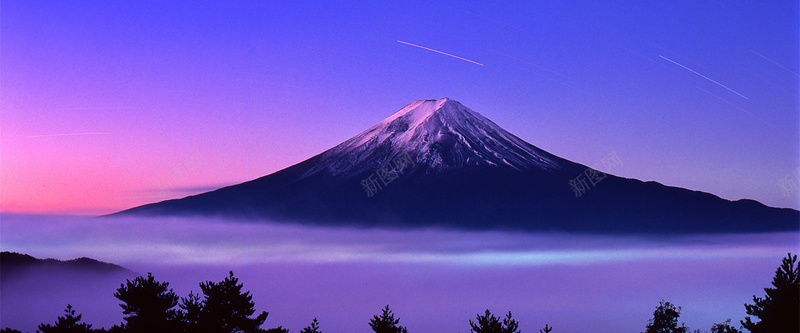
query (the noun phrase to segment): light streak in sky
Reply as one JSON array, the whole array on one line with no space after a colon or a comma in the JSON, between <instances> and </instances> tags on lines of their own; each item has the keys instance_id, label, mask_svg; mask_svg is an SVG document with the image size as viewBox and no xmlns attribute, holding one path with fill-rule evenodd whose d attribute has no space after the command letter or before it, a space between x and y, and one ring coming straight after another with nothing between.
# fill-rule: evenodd
<instances>
[{"instance_id":1,"label":"light streak in sky","mask_svg":"<svg viewBox=\"0 0 800 333\"><path fill-rule=\"evenodd\" d=\"M444 55L448 56L465 61L482 66L484 66L483 64L464 58L447 53L433 49L410 43L398 40L397 41L397 42L403 44L411 46L434 52Z\"/></svg>"},{"instance_id":2,"label":"light streak in sky","mask_svg":"<svg viewBox=\"0 0 800 333\"><path fill-rule=\"evenodd\" d=\"M718 82L703 75L683 65L672 60L661 55L659 55L659 57L679 66L691 72L724 88L738 95L743 98L748 99L747 97Z\"/></svg>"},{"instance_id":3,"label":"light streak in sky","mask_svg":"<svg viewBox=\"0 0 800 333\"><path fill-rule=\"evenodd\" d=\"M798 77L800 77L800 75L776 62L771 59L756 52L752 50L749 51L759 56L772 63L789 72L793 74Z\"/></svg>"},{"instance_id":4,"label":"light streak in sky","mask_svg":"<svg viewBox=\"0 0 800 333\"><path fill-rule=\"evenodd\" d=\"M51 134L35 135L27 136L27 138L35 138L50 137L71 136L79 136L100 135L107 135L112 134L109 132L83 132L79 133L71 133Z\"/></svg>"},{"instance_id":5,"label":"light streak in sky","mask_svg":"<svg viewBox=\"0 0 800 333\"><path fill-rule=\"evenodd\" d=\"M777 131L776 134L786 137L781 133L781 130L770 123L750 112L745 109L738 106L721 97L698 86L697 89L698 89L710 95L731 106L734 108L739 110L749 115L758 120Z\"/></svg>"}]
</instances>

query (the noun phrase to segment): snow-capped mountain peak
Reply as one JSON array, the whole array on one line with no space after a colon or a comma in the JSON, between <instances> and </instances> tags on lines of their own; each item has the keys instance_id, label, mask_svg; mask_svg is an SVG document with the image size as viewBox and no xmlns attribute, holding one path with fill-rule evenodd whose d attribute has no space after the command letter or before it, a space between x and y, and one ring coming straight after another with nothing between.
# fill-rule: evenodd
<instances>
[{"instance_id":1,"label":"snow-capped mountain peak","mask_svg":"<svg viewBox=\"0 0 800 333\"><path fill-rule=\"evenodd\" d=\"M322 153L280 171L243 183L188 197L136 207L116 214L229 216L332 226L415 228L438 227L475 230L554 231L600 233L709 233L799 231L800 211L770 208L751 200L728 201L710 194L605 174L599 179L590 177L585 166L549 154L512 135L479 114L451 99L414 101L369 129Z\"/></svg>"},{"instance_id":2,"label":"snow-capped mountain peak","mask_svg":"<svg viewBox=\"0 0 800 333\"><path fill-rule=\"evenodd\" d=\"M333 175L345 173L356 173L376 168L399 155L408 154L416 163L426 166L426 172L437 172L450 169L469 166L481 166L506 167L520 170L532 168L551 169L559 167L560 159L529 144L504 130L478 113L449 98L442 98L437 100L419 100L412 102L372 127L320 155L321 162L307 172L304 177L312 175L324 170Z\"/></svg>"}]
</instances>

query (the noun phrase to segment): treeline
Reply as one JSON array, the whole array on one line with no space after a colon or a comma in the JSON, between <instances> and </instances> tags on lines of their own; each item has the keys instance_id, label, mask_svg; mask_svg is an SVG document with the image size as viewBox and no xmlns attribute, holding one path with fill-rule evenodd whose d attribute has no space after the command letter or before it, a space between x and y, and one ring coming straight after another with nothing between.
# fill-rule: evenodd
<instances>
[{"instance_id":1,"label":"treeline","mask_svg":"<svg viewBox=\"0 0 800 333\"><path fill-rule=\"evenodd\" d=\"M288 333L288 329L281 326L267 329L261 328L268 316L267 312L256 313L252 296L249 291L243 291L243 286L231 271L223 281L217 282L208 281L199 284L202 295L191 292L187 297L178 297L169 286L169 282L158 282L149 272L147 277L140 276L121 285L113 295L121 301L124 318L123 322L108 329L94 329L91 324L81 322L81 316L68 304L64 316L59 316L54 324L40 324L37 331L43 333L213 333ZM745 304L747 316L738 328L732 326L730 319L712 326L709 333L741 333L743 329L756 333L800 333L800 276L797 264L797 256L789 253L775 273L771 288L764 288L766 295L762 297L753 296L753 304ZM645 333L699 333L700 329L692 331L682 323L678 324L681 308L662 299L646 325ZM475 321L469 319L470 333L520 333L519 325L510 312L499 318L488 310L476 316ZM375 333L408 333L408 329L399 324L400 320L387 305L367 323ZM308 327L302 328L301 333L321 333L320 324L315 317ZM549 333L554 329L546 324L539 332ZM17 330L4 328L0 333L23 333ZM754 322L750 315L758 319Z\"/></svg>"}]
</instances>

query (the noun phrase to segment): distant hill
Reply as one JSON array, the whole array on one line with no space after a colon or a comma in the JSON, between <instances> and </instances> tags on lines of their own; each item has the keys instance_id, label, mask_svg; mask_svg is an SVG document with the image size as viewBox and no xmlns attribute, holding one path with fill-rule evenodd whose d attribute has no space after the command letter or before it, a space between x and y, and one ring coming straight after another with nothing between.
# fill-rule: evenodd
<instances>
[{"instance_id":1,"label":"distant hill","mask_svg":"<svg viewBox=\"0 0 800 333\"><path fill-rule=\"evenodd\" d=\"M39 259L29 255L5 251L0 253L0 328L8 327L30 332L34 332L38 324L44 322L52 322L57 316L62 315L67 304L71 304L81 312L93 312L96 317L91 322L109 326L122 320L117 300L113 296L114 291L128 279L141 275L117 265L88 258L79 258L71 260Z\"/></svg>"},{"instance_id":2,"label":"distant hill","mask_svg":"<svg viewBox=\"0 0 800 333\"><path fill-rule=\"evenodd\" d=\"M100 261L94 259L83 257L65 261L53 259L38 259L30 255L13 252L4 251L0 253L0 279L12 278L16 275L33 270L52 270L56 271L60 270L79 271L87 273L110 274L116 273L135 274L135 273L127 269L117 265Z\"/></svg>"}]
</instances>

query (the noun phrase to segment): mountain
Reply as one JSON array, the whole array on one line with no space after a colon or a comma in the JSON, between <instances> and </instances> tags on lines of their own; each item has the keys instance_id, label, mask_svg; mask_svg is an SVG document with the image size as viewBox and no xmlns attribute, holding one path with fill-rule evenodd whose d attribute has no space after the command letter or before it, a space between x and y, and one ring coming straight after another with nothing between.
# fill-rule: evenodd
<instances>
[{"instance_id":1,"label":"mountain","mask_svg":"<svg viewBox=\"0 0 800 333\"><path fill-rule=\"evenodd\" d=\"M116 289L128 279L132 279L140 275L120 266L87 258L79 258L71 260L38 259L29 255L3 251L0 256L0 327L9 327L31 332L35 331L39 322L51 323L59 315L63 315L63 309L69 303L85 315L84 318L97 318L91 322L119 323L122 319L117 299L112 296Z\"/></svg>"},{"instance_id":2,"label":"mountain","mask_svg":"<svg viewBox=\"0 0 800 333\"><path fill-rule=\"evenodd\" d=\"M476 112L451 99L414 101L371 128L320 154L278 172L244 183L193 196L135 207L112 215L206 215L296 222L321 225L348 225L366 227L437 227L484 230L488 229L604 233L657 233L756 232L800 230L800 212L788 209L771 208L752 200L729 201L707 193L618 177L558 157L525 142Z\"/></svg>"},{"instance_id":3,"label":"mountain","mask_svg":"<svg viewBox=\"0 0 800 333\"><path fill-rule=\"evenodd\" d=\"M84 257L64 261L53 259L38 259L29 255L12 252L4 251L0 253L0 280L6 280L12 278L18 275L32 271L69 271L98 274L134 274L134 273L120 266Z\"/></svg>"}]
</instances>

